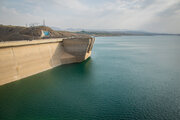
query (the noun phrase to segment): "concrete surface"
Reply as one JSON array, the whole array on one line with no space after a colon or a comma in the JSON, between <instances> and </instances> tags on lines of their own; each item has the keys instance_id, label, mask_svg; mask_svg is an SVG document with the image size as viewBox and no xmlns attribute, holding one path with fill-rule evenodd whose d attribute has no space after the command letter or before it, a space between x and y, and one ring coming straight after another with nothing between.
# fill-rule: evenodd
<instances>
[{"instance_id":1,"label":"concrete surface","mask_svg":"<svg viewBox=\"0 0 180 120\"><path fill-rule=\"evenodd\" d=\"M81 62L85 60L91 55L91 51L94 43L94 38L60 38L58 39L47 39L39 40L27 41L5 42L1 42L0 45L0 85L1 85L21 79L38 73L55 67L64 64L74 63L77 62Z\"/></svg>"}]
</instances>

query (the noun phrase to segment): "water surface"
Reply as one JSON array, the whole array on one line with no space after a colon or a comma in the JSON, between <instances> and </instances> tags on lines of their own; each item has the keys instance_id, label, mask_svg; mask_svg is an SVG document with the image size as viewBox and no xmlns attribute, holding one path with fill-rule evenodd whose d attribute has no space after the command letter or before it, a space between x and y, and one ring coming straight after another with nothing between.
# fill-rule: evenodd
<instances>
[{"instance_id":1,"label":"water surface","mask_svg":"<svg viewBox=\"0 0 180 120\"><path fill-rule=\"evenodd\" d=\"M57 120L61 119L92 120L98 120L102 119L113 120L121 119L128 120L180 120L180 37L176 36L127 36L125 37L100 37L96 38L95 44L93 49L91 58L82 63L66 65L61 66L47 71L0 87L0 120L6 120L10 119L15 120Z\"/></svg>"}]
</instances>

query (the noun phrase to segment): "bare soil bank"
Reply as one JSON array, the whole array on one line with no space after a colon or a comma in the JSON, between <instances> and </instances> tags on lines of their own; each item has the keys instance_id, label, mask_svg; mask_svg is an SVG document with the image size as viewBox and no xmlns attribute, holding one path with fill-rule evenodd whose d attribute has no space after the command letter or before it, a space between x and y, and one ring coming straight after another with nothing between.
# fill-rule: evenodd
<instances>
[{"instance_id":1,"label":"bare soil bank","mask_svg":"<svg viewBox=\"0 0 180 120\"><path fill-rule=\"evenodd\" d=\"M47 38L45 39L50 38L56 38L73 37L84 37L82 38L87 37L91 37L88 35L81 34L65 31L55 31L53 30L49 27L44 26L28 27L15 26L7 25L9 26L5 25L0 25L0 39L1 43L3 41L9 41L26 40L40 39ZM42 30L44 31L48 31L50 34L50 36L48 37L43 37L43 38L41 37L42 31Z\"/></svg>"}]
</instances>

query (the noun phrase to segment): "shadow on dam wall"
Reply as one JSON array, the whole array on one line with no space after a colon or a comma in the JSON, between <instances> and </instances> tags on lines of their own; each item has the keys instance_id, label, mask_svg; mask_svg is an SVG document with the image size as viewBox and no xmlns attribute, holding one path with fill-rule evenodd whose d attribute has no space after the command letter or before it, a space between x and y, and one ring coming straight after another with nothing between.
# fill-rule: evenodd
<instances>
[{"instance_id":1,"label":"shadow on dam wall","mask_svg":"<svg viewBox=\"0 0 180 120\"><path fill-rule=\"evenodd\" d=\"M63 42L57 43L57 46L55 47L51 47L51 51L53 51L52 56L50 59L49 64L52 68L55 67L60 66L58 65L73 63L77 62L76 58L77 58L76 56L72 54L67 52L66 50L65 52L65 46L64 48Z\"/></svg>"},{"instance_id":2,"label":"shadow on dam wall","mask_svg":"<svg viewBox=\"0 0 180 120\"><path fill-rule=\"evenodd\" d=\"M57 48L56 46L55 51L56 52L52 53L52 57L50 59L49 64L51 67L55 67L62 64L62 62L61 58L64 52L64 50L62 44L63 43L58 43ZM52 48L51 49L52 51Z\"/></svg>"},{"instance_id":3,"label":"shadow on dam wall","mask_svg":"<svg viewBox=\"0 0 180 120\"><path fill-rule=\"evenodd\" d=\"M52 66L50 67L55 67L63 64L67 64L81 62L85 60L89 57L90 57L93 44L94 44L94 39L86 38L74 38L72 39L68 39L64 40L57 45L54 51L54 46L53 48L51 47L53 54L49 63Z\"/></svg>"}]
</instances>

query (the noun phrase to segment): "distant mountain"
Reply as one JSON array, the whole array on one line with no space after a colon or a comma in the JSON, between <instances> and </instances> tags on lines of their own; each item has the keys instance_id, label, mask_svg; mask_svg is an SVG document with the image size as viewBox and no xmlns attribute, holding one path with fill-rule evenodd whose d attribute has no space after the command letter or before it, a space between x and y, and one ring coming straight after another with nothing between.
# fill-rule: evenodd
<instances>
[{"instance_id":1,"label":"distant mountain","mask_svg":"<svg viewBox=\"0 0 180 120\"><path fill-rule=\"evenodd\" d=\"M55 27L51 27L53 30L58 31L68 31L72 32L83 31L85 29L77 28L63 28Z\"/></svg>"},{"instance_id":2,"label":"distant mountain","mask_svg":"<svg viewBox=\"0 0 180 120\"><path fill-rule=\"evenodd\" d=\"M175 34L161 33L154 33L142 31L134 31L128 30L122 31L124 30L118 31L104 31L106 30L102 31L96 31L90 30L92 31L86 31L84 30L76 33L87 34L93 36L133 36L134 35L143 36L147 35L145 36L150 35L180 35L180 34Z\"/></svg>"},{"instance_id":3,"label":"distant mountain","mask_svg":"<svg viewBox=\"0 0 180 120\"><path fill-rule=\"evenodd\" d=\"M90 29L74 28L69 28L63 29L56 27L50 27L54 30L57 31L68 31L77 33L86 34L93 36L115 36L130 35L180 35L180 34L176 34L162 33L157 33L142 31L135 30L119 29Z\"/></svg>"},{"instance_id":4,"label":"distant mountain","mask_svg":"<svg viewBox=\"0 0 180 120\"><path fill-rule=\"evenodd\" d=\"M49 27L52 29L56 31L62 31L62 29L58 27Z\"/></svg>"}]
</instances>

